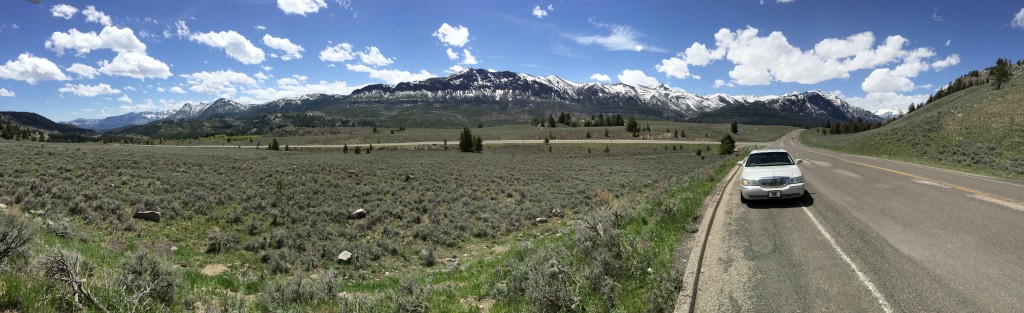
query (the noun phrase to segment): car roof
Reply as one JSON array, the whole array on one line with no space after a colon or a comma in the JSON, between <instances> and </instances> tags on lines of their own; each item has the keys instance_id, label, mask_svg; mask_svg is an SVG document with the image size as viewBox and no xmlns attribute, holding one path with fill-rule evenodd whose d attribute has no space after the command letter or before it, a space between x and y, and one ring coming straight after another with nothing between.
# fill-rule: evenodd
<instances>
[{"instance_id":1,"label":"car roof","mask_svg":"<svg viewBox=\"0 0 1024 313\"><path fill-rule=\"evenodd\" d=\"M789 152L784 149L757 149L759 150L755 150L750 153L751 154L765 153L780 152L788 153Z\"/></svg>"}]
</instances>

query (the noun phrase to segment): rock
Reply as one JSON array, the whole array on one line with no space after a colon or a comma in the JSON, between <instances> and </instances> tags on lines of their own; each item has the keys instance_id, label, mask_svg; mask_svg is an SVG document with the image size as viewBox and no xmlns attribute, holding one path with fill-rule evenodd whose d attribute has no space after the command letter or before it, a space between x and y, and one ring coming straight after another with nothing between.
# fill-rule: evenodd
<instances>
[{"instance_id":1,"label":"rock","mask_svg":"<svg viewBox=\"0 0 1024 313\"><path fill-rule=\"evenodd\" d=\"M173 245L170 249L170 251L174 252L178 250L178 247L174 246Z\"/></svg>"},{"instance_id":2,"label":"rock","mask_svg":"<svg viewBox=\"0 0 1024 313\"><path fill-rule=\"evenodd\" d=\"M351 219L360 219L365 218L367 214L365 210L363 209L358 209L350 214L349 217Z\"/></svg>"},{"instance_id":3,"label":"rock","mask_svg":"<svg viewBox=\"0 0 1024 313\"><path fill-rule=\"evenodd\" d=\"M161 213L156 211L138 211L133 214L133 218L145 220L155 222L160 222L161 218Z\"/></svg>"},{"instance_id":4,"label":"rock","mask_svg":"<svg viewBox=\"0 0 1024 313\"><path fill-rule=\"evenodd\" d=\"M351 262L353 257L352 253L348 251L344 251L339 254L337 258L338 262L347 264Z\"/></svg>"},{"instance_id":5,"label":"rock","mask_svg":"<svg viewBox=\"0 0 1024 313\"><path fill-rule=\"evenodd\" d=\"M563 217L564 215L562 210L558 208L554 208L556 209L552 209L551 212L552 216L559 217Z\"/></svg>"},{"instance_id":6,"label":"rock","mask_svg":"<svg viewBox=\"0 0 1024 313\"><path fill-rule=\"evenodd\" d=\"M407 182L408 182L414 178L412 175L406 175L404 181Z\"/></svg>"},{"instance_id":7,"label":"rock","mask_svg":"<svg viewBox=\"0 0 1024 313\"><path fill-rule=\"evenodd\" d=\"M0 203L0 209L6 209L9 207L6 204Z\"/></svg>"},{"instance_id":8,"label":"rock","mask_svg":"<svg viewBox=\"0 0 1024 313\"><path fill-rule=\"evenodd\" d=\"M548 219L543 217L542 217L534 219L536 220L534 221L539 224L546 223L548 222Z\"/></svg>"}]
</instances>

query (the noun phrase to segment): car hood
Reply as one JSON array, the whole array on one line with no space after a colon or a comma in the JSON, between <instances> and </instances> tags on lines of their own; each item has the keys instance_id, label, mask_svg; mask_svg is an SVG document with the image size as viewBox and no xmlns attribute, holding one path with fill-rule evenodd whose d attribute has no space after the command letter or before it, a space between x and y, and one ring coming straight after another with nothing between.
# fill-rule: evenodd
<instances>
[{"instance_id":1,"label":"car hood","mask_svg":"<svg viewBox=\"0 0 1024 313\"><path fill-rule=\"evenodd\" d=\"M767 177L789 177L802 176L800 169L795 165L787 165L785 166L777 166L755 167L744 167L742 173L742 178L747 179L753 179Z\"/></svg>"}]
</instances>

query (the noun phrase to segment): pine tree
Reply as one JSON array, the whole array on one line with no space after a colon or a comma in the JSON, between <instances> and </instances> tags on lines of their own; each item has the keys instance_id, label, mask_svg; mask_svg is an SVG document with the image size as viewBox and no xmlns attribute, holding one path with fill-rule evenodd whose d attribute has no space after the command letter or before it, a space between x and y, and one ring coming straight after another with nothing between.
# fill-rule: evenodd
<instances>
[{"instance_id":1,"label":"pine tree","mask_svg":"<svg viewBox=\"0 0 1024 313\"><path fill-rule=\"evenodd\" d=\"M730 131L734 134L738 134L738 125L736 121L733 121L731 124Z\"/></svg>"},{"instance_id":2,"label":"pine tree","mask_svg":"<svg viewBox=\"0 0 1024 313\"><path fill-rule=\"evenodd\" d=\"M637 120L632 116L630 117L629 117L628 121L625 126L626 126L626 131L631 132L635 132L639 131L639 126Z\"/></svg>"},{"instance_id":3,"label":"pine tree","mask_svg":"<svg viewBox=\"0 0 1024 313\"><path fill-rule=\"evenodd\" d=\"M481 153L483 149L483 142L482 137L477 136L474 140L473 151L477 153Z\"/></svg>"},{"instance_id":4,"label":"pine tree","mask_svg":"<svg viewBox=\"0 0 1024 313\"><path fill-rule=\"evenodd\" d=\"M370 146L369 144L366 152L368 155L373 149L373 147L371 143Z\"/></svg>"},{"instance_id":5,"label":"pine tree","mask_svg":"<svg viewBox=\"0 0 1024 313\"><path fill-rule=\"evenodd\" d=\"M610 151L609 146L606 145L604 149L604 153L609 153Z\"/></svg>"},{"instance_id":6,"label":"pine tree","mask_svg":"<svg viewBox=\"0 0 1024 313\"><path fill-rule=\"evenodd\" d=\"M610 134L608 129L606 129L608 128L604 129L604 137L610 137Z\"/></svg>"},{"instance_id":7,"label":"pine tree","mask_svg":"<svg viewBox=\"0 0 1024 313\"><path fill-rule=\"evenodd\" d=\"M555 126L556 128L556 122L552 115L549 114L548 121L548 127L554 128Z\"/></svg>"},{"instance_id":8,"label":"pine tree","mask_svg":"<svg viewBox=\"0 0 1024 313\"><path fill-rule=\"evenodd\" d=\"M1010 60L1001 58L996 60L996 64L990 71L990 75L995 85L995 89L1000 90L1003 83L1008 82L1013 75L1011 68Z\"/></svg>"},{"instance_id":9,"label":"pine tree","mask_svg":"<svg viewBox=\"0 0 1024 313\"><path fill-rule=\"evenodd\" d=\"M473 136L471 132L468 128L464 128L460 135L460 139L459 148L461 152L472 152L474 143L473 140Z\"/></svg>"},{"instance_id":10,"label":"pine tree","mask_svg":"<svg viewBox=\"0 0 1024 313\"><path fill-rule=\"evenodd\" d=\"M482 122L478 122L477 128L483 128Z\"/></svg>"},{"instance_id":11,"label":"pine tree","mask_svg":"<svg viewBox=\"0 0 1024 313\"><path fill-rule=\"evenodd\" d=\"M355 149L355 154L361 154L361 146L356 146Z\"/></svg>"},{"instance_id":12,"label":"pine tree","mask_svg":"<svg viewBox=\"0 0 1024 313\"><path fill-rule=\"evenodd\" d=\"M586 138L588 139L592 138L592 135L590 131L588 130L586 133Z\"/></svg>"},{"instance_id":13,"label":"pine tree","mask_svg":"<svg viewBox=\"0 0 1024 313\"><path fill-rule=\"evenodd\" d=\"M348 153L349 149L347 145L348 144L344 144L342 149L343 153Z\"/></svg>"},{"instance_id":14,"label":"pine tree","mask_svg":"<svg viewBox=\"0 0 1024 313\"><path fill-rule=\"evenodd\" d=\"M732 154L735 149L735 140L728 134L721 139L721 143L719 147L719 154L723 155Z\"/></svg>"}]
</instances>

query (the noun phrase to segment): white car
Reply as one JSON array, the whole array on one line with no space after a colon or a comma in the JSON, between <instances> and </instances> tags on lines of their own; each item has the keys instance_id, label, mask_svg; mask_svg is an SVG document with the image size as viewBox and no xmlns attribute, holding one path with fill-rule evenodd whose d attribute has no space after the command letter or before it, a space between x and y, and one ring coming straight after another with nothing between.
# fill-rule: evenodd
<instances>
[{"instance_id":1,"label":"white car","mask_svg":"<svg viewBox=\"0 0 1024 313\"><path fill-rule=\"evenodd\" d=\"M752 151L744 161L737 162L741 165L740 186L741 202L745 203L749 200L760 199L782 199L802 197L805 193L805 182L801 171L797 165L802 163L801 159L793 159L787 151L782 149L762 149Z\"/></svg>"}]
</instances>

